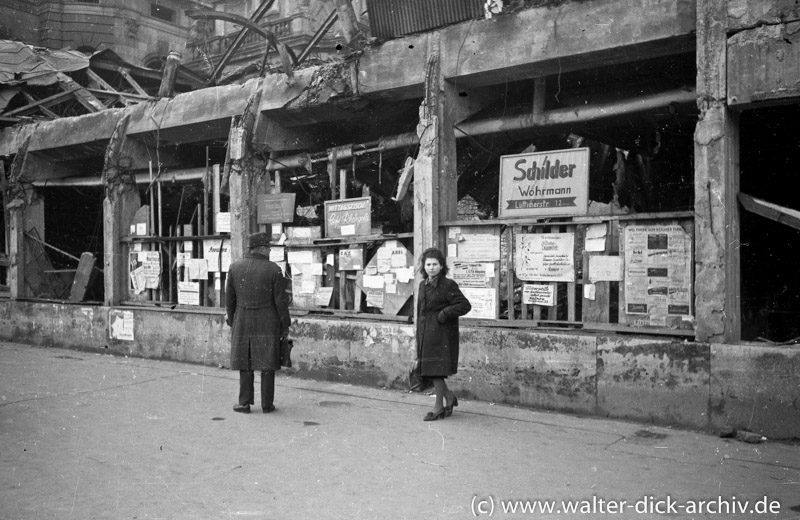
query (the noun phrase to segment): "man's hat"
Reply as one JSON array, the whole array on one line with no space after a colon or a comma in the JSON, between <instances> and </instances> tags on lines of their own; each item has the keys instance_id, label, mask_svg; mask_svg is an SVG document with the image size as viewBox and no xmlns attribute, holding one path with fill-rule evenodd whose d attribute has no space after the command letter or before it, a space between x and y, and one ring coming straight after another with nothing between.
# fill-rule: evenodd
<instances>
[{"instance_id":1,"label":"man's hat","mask_svg":"<svg viewBox=\"0 0 800 520\"><path fill-rule=\"evenodd\" d=\"M270 247L270 237L268 234L261 232L255 233L248 236L248 247L251 249L263 246Z\"/></svg>"}]
</instances>

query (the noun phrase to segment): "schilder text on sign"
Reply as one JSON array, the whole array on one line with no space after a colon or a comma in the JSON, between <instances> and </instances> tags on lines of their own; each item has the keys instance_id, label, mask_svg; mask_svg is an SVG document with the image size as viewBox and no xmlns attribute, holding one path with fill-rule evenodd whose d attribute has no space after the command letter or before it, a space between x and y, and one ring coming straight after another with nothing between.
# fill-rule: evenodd
<instances>
[{"instance_id":1,"label":"schilder text on sign","mask_svg":"<svg viewBox=\"0 0 800 520\"><path fill-rule=\"evenodd\" d=\"M500 163L500 175L499 218L536 216L537 217L584 215L588 212L589 148L570 149L501 156Z\"/></svg>"}]
</instances>

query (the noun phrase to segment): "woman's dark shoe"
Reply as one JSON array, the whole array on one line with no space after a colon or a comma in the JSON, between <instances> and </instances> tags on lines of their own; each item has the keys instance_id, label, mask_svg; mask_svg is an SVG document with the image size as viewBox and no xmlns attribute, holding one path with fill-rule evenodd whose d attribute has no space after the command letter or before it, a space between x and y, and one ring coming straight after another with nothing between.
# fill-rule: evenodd
<instances>
[{"instance_id":1,"label":"woman's dark shoe","mask_svg":"<svg viewBox=\"0 0 800 520\"><path fill-rule=\"evenodd\" d=\"M440 419L444 419L445 417L446 409L443 408L440 412L436 413L432 412L428 412L423 419L425 421L434 421Z\"/></svg>"},{"instance_id":2,"label":"woman's dark shoe","mask_svg":"<svg viewBox=\"0 0 800 520\"><path fill-rule=\"evenodd\" d=\"M270 405L267 407L262 407L262 412L265 413L270 413L276 410L276 408L274 405Z\"/></svg>"},{"instance_id":3,"label":"woman's dark shoe","mask_svg":"<svg viewBox=\"0 0 800 520\"><path fill-rule=\"evenodd\" d=\"M233 410L236 412L248 414L250 413L250 404L246 405L236 404L238 405L234 405Z\"/></svg>"},{"instance_id":4,"label":"woman's dark shoe","mask_svg":"<svg viewBox=\"0 0 800 520\"><path fill-rule=\"evenodd\" d=\"M448 406L445 406L445 417L448 417L452 415L454 407L458 406L458 402L457 397L453 394L452 401Z\"/></svg>"}]
</instances>

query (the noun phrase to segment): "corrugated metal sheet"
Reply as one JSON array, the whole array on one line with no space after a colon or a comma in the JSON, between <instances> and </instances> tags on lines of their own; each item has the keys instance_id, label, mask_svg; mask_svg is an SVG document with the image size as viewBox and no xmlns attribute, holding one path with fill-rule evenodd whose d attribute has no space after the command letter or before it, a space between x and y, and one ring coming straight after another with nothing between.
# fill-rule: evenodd
<instances>
[{"instance_id":1,"label":"corrugated metal sheet","mask_svg":"<svg viewBox=\"0 0 800 520\"><path fill-rule=\"evenodd\" d=\"M367 0L368 12L372 35L380 39L389 39L409 34L417 33L483 16L483 0Z\"/></svg>"}]
</instances>

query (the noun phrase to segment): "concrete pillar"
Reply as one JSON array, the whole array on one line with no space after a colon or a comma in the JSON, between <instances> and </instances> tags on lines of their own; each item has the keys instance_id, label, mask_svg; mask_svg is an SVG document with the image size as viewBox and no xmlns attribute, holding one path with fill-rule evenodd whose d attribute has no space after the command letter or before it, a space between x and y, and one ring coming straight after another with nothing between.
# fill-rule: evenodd
<instances>
[{"instance_id":1,"label":"concrete pillar","mask_svg":"<svg viewBox=\"0 0 800 520\"><path fill-rule=\"evenodd\" d=\"M417 258L426 248L443 246L445 240L440 235L439 222L449 220L455 220L457 209L456 139L453 130L454 118L460 109L456 89L442 77L440 63L442 58L438 39L439 33L434 33L430 39L426 76L425 97L420 107L420 114L417 131L420 141L420 148L414 164L414 254Z\"/></svg>"},{"instance_id":2,"label":"concrete pillar","mask_svg":"<svg viewBox=\"0 0 800 520\"><path fill-rule=\"evenodd\" d=\"M110 306L115 306L128 299L129 275L128 248L123 246L121 238L130 235L130 226L136 213L141 206L139 194L132 177L126 174L119 166L130 116L126 115L118 122L107 146L103 171L103 177L106 191L103 203L104 229L104 304Z\"/></svg>"},{"instance_id":3,"label":"concrete pillar","mask_svg":"<svg viewBox=\"0 0 800 520\"><path fill-rule=\"evenodd\" d=\"M224 174L229 188L229 210L231 214L231 261L242 259L248 234L257 231L257 198L259 181L266 175L263 161L252 153L257 141L255 129L259 127L262 116L259 108L262 95L263 78L254 86L254 90L249 98L241 116L231 126L231 136L237 133L242 136L240 151L235 153L229 148Z\"/></svg>"},{"instance_id":4,"label":"concrete pillar","mask_svg":"<svg viewBox=\"0 0 800 520\"><path fill-rule=\"evenodd\" d=\"M8 213L9 221L9 262L8 281L10 288L10 295L12 299L24 298L33 295L26 287L32 285L38 288L42 282L40 270L26 269L26 265L37 260L29 256L30 248L26 247L26 239L25 234L35 230L39 238L44 241L44 201L31 188L25 191L24 199L17 198L11 202Z\"/></svg>"},{"instance_id":5,"label":"concrete pillar","mask_svg":"<svg viewBox=\"0 0 800 520\"><path fill-rule=\"evenodd\" d=\"M727 108L727 72L726 65L728 0L697 0L697 91L700 116L695 132L695 286L696 337L699 341L718 342L737 342L741 335L741 324L739 234L740 224L737 197L739 189L739 129L738 114Z\"/></svg>"},{"instance_id":6,"label":"concrete pillar","mask_svg":"<svg viewBox=\"0 0 800 520\"><path fill-rule=\"evenodd\" d=\"M231 221L231 261L242 259L248 235L256 230L251 226L251 222L255 220L257 215L257 176L251 168L244 168L231 173L229 181L229 186Z\"/></svg>"}]
</instances>

